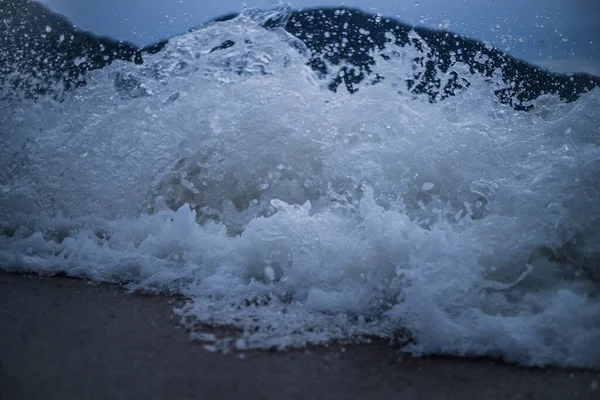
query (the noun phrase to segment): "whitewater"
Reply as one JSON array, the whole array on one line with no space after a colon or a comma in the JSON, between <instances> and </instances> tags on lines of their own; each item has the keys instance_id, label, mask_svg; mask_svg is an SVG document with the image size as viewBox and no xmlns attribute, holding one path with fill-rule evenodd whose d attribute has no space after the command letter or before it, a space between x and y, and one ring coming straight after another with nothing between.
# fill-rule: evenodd
<instances>
[{"instance_id":1,"label":"whitewater","mask_svg":"<svg viewBox=\"0 0 600 400\"><path fill-rule=\"evenodd\" d=\"M336 342L362 342L378 338L402 345L402 350L417 355L490 356L527 366L600 367L600 89L595 89L569 104L550 94L535 99L531 112L515 111L492 94L503 82L469 75L469 69L457 62L452 69L469 78L471 86L438 104L406 89L406 81L415 74L410 60L421 50L389 43L372 68L387 79L372 85L365 82L356 93L332 92L307 64L310 52L303 43L280 28L266 30L256 22L256 11L227 21L215 22L170 40L162 51L146 57L143 65L119 62L89 74L87 85L65 95L64 101L10 98L0 101L0 268L9 271L64 274L100 282L122 283L132 290L186 296L187 304L175 310L194 337L213 350L285 349ZM217 335L212 326L228 327Z\"/></svg>"}]
</instances>

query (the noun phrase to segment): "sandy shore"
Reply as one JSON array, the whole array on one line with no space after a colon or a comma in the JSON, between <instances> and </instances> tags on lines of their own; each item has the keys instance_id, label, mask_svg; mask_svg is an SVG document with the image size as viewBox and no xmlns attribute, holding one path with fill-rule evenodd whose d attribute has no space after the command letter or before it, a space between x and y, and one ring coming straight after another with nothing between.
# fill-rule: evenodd
<instances>
[{"instance_id":1,"label":"sandy shore","mask_svg":"<svg viewBox=\"0 0 600 400\"><path fill-rule=\"evenodd\" d=\"M600 371L578 371L555 369L527 369L492 361L448 358L411 358L383 344L344 347L339 346L281 353L271 353L223 354L207 352L200 344L190 341L186 332L178 326L172 311L174 299L127 294L119 287L63 278L44 278L0 273L0 398L8 399L226 399L472 399L600 399Z\"/></svg>"}]
</instances>

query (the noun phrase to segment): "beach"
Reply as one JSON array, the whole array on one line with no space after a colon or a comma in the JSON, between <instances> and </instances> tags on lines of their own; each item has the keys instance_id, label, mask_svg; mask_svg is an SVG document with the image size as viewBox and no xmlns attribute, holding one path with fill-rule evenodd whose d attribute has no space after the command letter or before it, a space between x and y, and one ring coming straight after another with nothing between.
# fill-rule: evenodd
<instances>
[{"instance_id":1,"label":"beach","mask_svg":"<svg viewBox=\"0 0 600 400\"><path fill-rule=\"evenodd\" d=\"M336 345L283 352L220 353L207 351L202 344L190 340L188 332L179 325L173 309L182 299L127 293L122 287L59 277L45 277L0 273L0 391L2 399L64 399L71 398L104 399L138 398L153 399L234 398L257 399L332 399L345 398L368 399L594 399L599 397L600 371L554 369L528 369L488 359L464 359L445 357L414 358L384 343L365 345Z\"/></svg>"}]
</instances>

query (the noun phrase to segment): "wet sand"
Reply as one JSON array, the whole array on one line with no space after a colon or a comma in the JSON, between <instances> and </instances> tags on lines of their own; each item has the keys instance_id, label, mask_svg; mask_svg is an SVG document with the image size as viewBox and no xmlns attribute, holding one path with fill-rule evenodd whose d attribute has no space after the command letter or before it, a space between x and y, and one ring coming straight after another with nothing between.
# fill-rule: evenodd
<instances>
[{"instance_id":1,"label":"wet sand","mask_svg":"<svg viewBox=\"0 0 600 400\"><path fill-rule=\"evenodd\" d=\"M272 399L596 399L600 398L600 371L550 369L527 369L486 359L414 358L403 354L385 344L338 346L280 353L264 352L219 354L208 352L199 343L190 341L187 332L177 324L177 318L172 312L174 298L125 293L121 287L63 278L47 278L0 273L0 399L11 399Z\"/></svg>"}]
</instances>

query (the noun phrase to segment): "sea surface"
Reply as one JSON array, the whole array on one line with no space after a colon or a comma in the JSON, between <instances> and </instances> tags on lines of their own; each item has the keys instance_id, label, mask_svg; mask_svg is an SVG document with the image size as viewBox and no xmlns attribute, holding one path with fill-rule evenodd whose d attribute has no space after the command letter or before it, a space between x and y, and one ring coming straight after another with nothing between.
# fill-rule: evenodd
<instances>
[{"instance_id":1,"label":"sea surface","mask_svg":"<svg viewBox=\"0 0 600 400\"><path fill-rule=\"evenodd\" d=\"M67 94L62 102L43 97L36 101L14 98L0 101L0 269L67 275L102 282L125 283L130 289L185 295L189 303L176 310L194 337L213 350L283 349L342 341L390 340L414 355L490 356L527 366L600 367L600 89L595 89L566 104L554 95L540 96L531 112L516 111L500 102L493 93L502 83L499 77L483 80L458 63L452 68L468 77L472 85L455 96L434 104L406 89L406 80L415 74L410 59L420 50L389 44L372 69L387 78L373 86L365 82L354 95L341 88L336 94L307 64L310 55L304 44L281 28L268 31L259 25L255 11L228 21L215 22L170 40L165 49L137 65L120 61L88 75L88 85ZM206 326L228 327L218 336ZM212 51L228 39L237 45Z\"/></svg>"}]
</instances>

